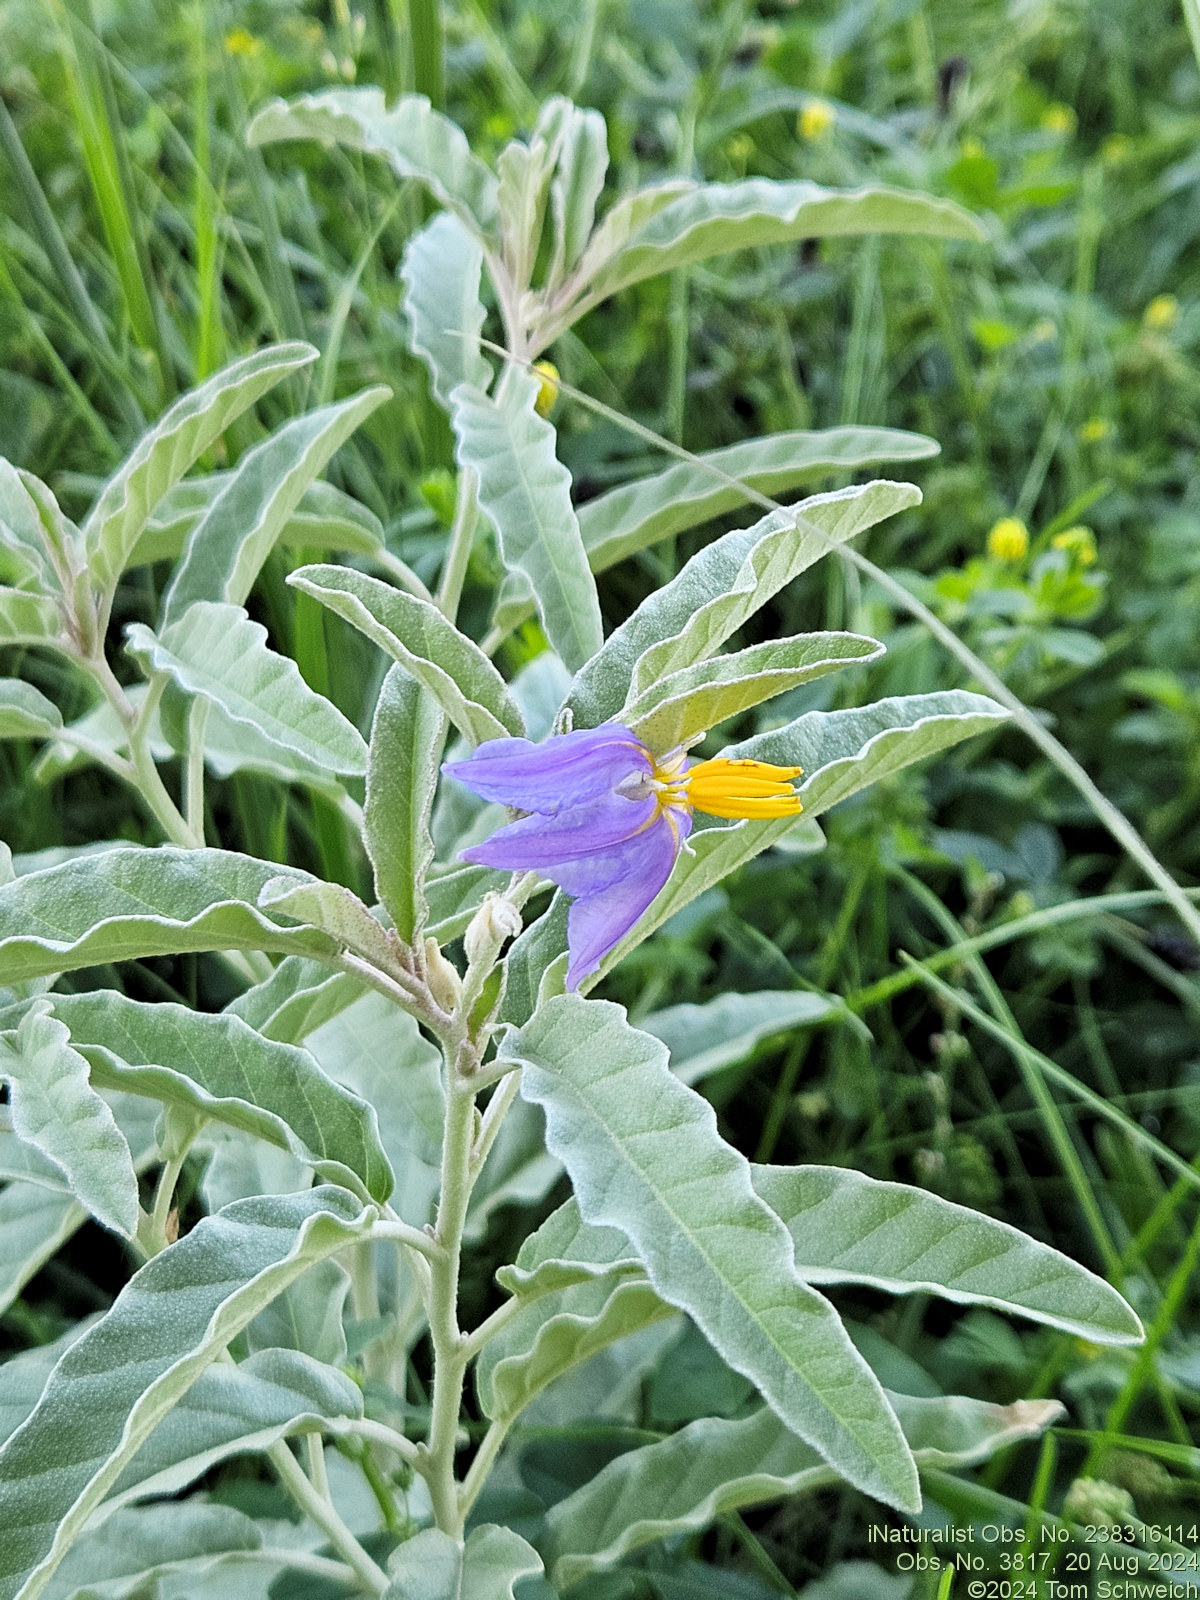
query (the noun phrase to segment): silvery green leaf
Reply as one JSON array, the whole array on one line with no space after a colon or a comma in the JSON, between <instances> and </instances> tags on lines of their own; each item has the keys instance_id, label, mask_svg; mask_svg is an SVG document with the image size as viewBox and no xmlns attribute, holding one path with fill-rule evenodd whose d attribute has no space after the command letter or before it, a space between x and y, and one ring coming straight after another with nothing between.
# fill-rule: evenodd
<instances>
[{"instance_id":1,"label":"silvery green leaf","mask_svg":"<svg viewBox=\"0 0 1200 1600\"><path fill-rule=\"evenodd\" d=\"M428 911L424 888L426 873L435 856L430 821L447 721L438 703L398 663L390 668L379 691L371 733L363 824L363 840L374 870L376 894L391 918L399 939L412 946L422 934Z\"/></svg>"},{"instance_id":2,"label":"silvery green leaf","mask_svg":"<svg viewBox=\"0 0 1200 1600\"><path fill-rule=\"evenodd\" d=\"M62 717L56 706L31 685L13 678L0 680L0 739L29 738L43 739L52 738L62 726Z\"/></svg>"},{"instance_id":3,"label":"silvery green leaf","mask_svg":"<svg viewBox=\"0 0 1200 1600\"><path fill-rule=\"evenodd\" d=\"M146 434L104 488L82 528L93 580L102 591L110 591L128 562L151 512L225 428L270 388L292 372L316 359L318 352L309 344L294 342L264 348L234 362L180 398Z\"/></svg>"},{"instance_id":4,"label":"silvery green leaf","mask_svg":"<svg viewBox=\"0 0 1200 1600\"><path fill-rule=\"evenodd\" d=\"M752 1191L749 1164L719 1137L712 1107L670 1073L664 1045L628 1025L621 1007L565 994L544 1002L529 1023L506 1038L501 1058L522 1066L522 1096L543 1107L547 1118L546 1146L566 1165L585 1221L619 1229L630 1239L660 1297L688 1313L727 1362L754 1382L781 1419L851 1483L891 1505L915 1510L920 1500L915 1468L896 1420L875 1378L852 1345L831 1305L796 1276L787 1230Z\"/></svg>"},{"instance_id":5,"label":"silvery green leaf","mask_svg":"<svg viewBox=\"0 0 1200 1600\"><path fill-rule=\"evenodd\" d=\"M698 186L690 179L677 178L644 187L615 201L590 235L572 278L572 285L585 287L602 267L622 250L627 243L659 213L681 197L695 190ZM569 325L575 318L569 315L562 325ZM559 330L556 326L549 337Z\"/></svg>"},{"instance_id":6,"label":"silvery green leaf","mask_svg":"<svg viewBox=\"0 0 1200 1600\"><path fill-rule=\"evenodd\" d=\"M475 643L463 635L435 606L352 569L323 565L301 567L289 576L288 582L343 617L395 660L432 695L464 737L474 743L524 732L520 715L500 674Z\"/></svg>"},{"instance_id":7,"label":"silvery green leaf","mask_svg":"<svg viewBox=\"0 0 1200 1600\"><path fill-rule=\"evenodd\" d=\"M851 191L827 190L807 180L783 182L754 178L727 184L706 184L684 193L646 222L593 276L583 305L589 306L642 279L729 252L805 238L868 234L915 234L977 241L985 237L978 221L952 202L898 189L870 186Z\"/></svg>"},{"instance_id":8,"label":"silvery green leaf","mask_svg":"<svg viewBox=\"0 0 1200 1600\"><path fill-rule=\"evenodd\" d=\"M138 1184L128 1143L118 1127L109 1106L90 1085L88 1063L71 1044L69 1031L62 1021L48 1014L51 1003L41 999L25 1014L16 1030L0 1036L0 1075L8 1079L13 1127L18 1136L38 1149L61 1169L76 1200L103 1224L129 1240L136 1233L139 1211Z\"/></svg>"},{"instance_id":9,"label":"silvery green leaf","mask_svg":"<svg viewBox=\"0 0 1200 1600\"><path fill-rule=\"evenodd\" d=\"M595 726L617 713L631 692L636 695L666 675L710 656L778 591L827 553L830 542L843 543L881 520L919 502L920 495L915 486L879 481L812 497L789 509L769 514L750 529L728 533L700 550L669 583L649 596L608 639L601 651L578 676L569 701L576 726ZM796 527L797 513L820 534Z\"/></svg>"},{"instance_id":10,"label":"silvery green leaf","mask_svg":"<svg viewBox=\"0 0 1200 1600\"><path fill-rule=\"evenodd\" d=\"M434 1528L425 1529L399 1546L388 1561L392 1580L380 1600L513 1600L513 1583L543 1571L541 1556L513 1529L492 1524L479 1524L473 1528L463 1544Z\"/></svg>"},{"instance_id":11,"label":"silvery green leaf","mask_svg":"<svg viewBox=\"0 0 1200 1600\"><path fill-rule=\"evenodd\" d=\"M290 1044L299 1044L312 1032L349 1005L363 993L363 985L350 974L334 971L321 963L297 956L288 956L278 964L269 978L236 997L226 1008L229 1013L239 1016L267 1038Z\"/></svg>"},{"instance_id":12,"label":"silvery green leaf","mask_svg":"<svg viewBox=\"0 0 1200 1600\"><path fill-rule=\"evenodd\" d=\"M400 270L405 289L404 308L412 351L426 364L435 398L447 412L450 408L450 393L459 382L466 382L486 391L492 379L492 370L481 354L478 341L487 314L478 297L483 254L478 238L454 216L443 211L408 241Z\"/></svg>"},{"instance_id":13,"label":"silvery green leaf","mask_svg":"<svg viewBox=\"0 0 1200 1600\"><path fill-rule=\"evenodd\" d=\"M86 1330L88 1321L71 1324L55 1341L29 1348L9 1357L3 1364L3 1383L0 1387L0 1442L6 1440L34 1409L44 1390L48 1377L62 1355Z\"/></svg>"},{"instance_id":14,"label":"silvery green leaf","mask_svg":"<svg viewBox=\"0 0 1200 1600\"><path fill-rule=\"evenodd\" d=\"M373 1107L327 1077L307 1050L265 1038L235 1015L198 1012L176 1004L137 1002L111 990L52 997L55 1011L89 1065L96 1085L150 1098L250 1134L289 1152L342 1183L361 1183L374 1198L384 1201L391 1192L394 1178L383 1150Z\"/></svg>"},{"instance_id":15,"label":"silvery green leaf","mask_svg":"<svg viewBox=\"0 0 1200 1600\"><path fill-rule=\"evenodd\" d=\"M0 1128L0 1182L15 1180L32 1183L62 1195L70 1195L70 1187L61 1168L35 1146L24 1141L12 1130L10 1113L7 1118L7 1125ZM11 1013L0 1014L0 1027L13 1021Z\"/></svg>"},{"instance_id":16,"label":"silvery green leaf","mask_svg":"<svg viewBox=\"0 0 1200 1600\"><path fill-rule=\"evenodd\" d=\"M553 1580L564 1589L594 1571L606 1569L643 1544L703 1528L724 1512L815 1490L836 1481L837 1476L810 1447L788 1431L768 1407L739 1420L703 1417L661 1441L618 1456L591 1481L549 1510L544 1544ZM889 1395L919 1464L940 1467L975 1464L1018 1439L1036 1437L1063 1412L1057 1401L1019 1402L1009 1408L954 1396L925 1399Z\"/></svg>"},{"instance_id":17,"label":"silvery green leaf","mask_svg":"<svg viewBox=\"0 0 1200 1600\"><path fill-rule=\"evenodd\" d=\"M279 1295L247 1325L245 1335L249 1349L254 1352L284 1349L301 1353L335 1370L346 1363L347 1344L344 1326L345 1305L350 1286L349 1274L338 1261L326 1260L315 1265Z\"/></svg>"},{"instance_id":18,"label":"silvery green leaf","mask_svg":"<svg viewBox=\"0 0 1200 1600\"><path fill-rule=\"evenodd\" d=\"M702 1078L747 1058L764 1039L800 1028L823 1024L848 1015L839 997L807 991L765 990L744 994L728 992L704 1004L680 1004L651 1013L639 1020L639 1027L662 1041L669 1049L671 1070L685 1083L691 1085Z\"/></svg>"},{"instance_id":19,"label":"silvery green leaf","mask_svg":"<svg viewBox=\"0 0 1200 1600\"><path fill-rule=\"evenodd\" d=\"M199 1198L206 1212L215 1214L234 1202L264 1195L283 1195L309 1191L313 1182L313 1169L307 1162L288 1151L225 1125L214 1123L206 1125L197 1141L197 1150L210 1156L199 1185Z\"/></svg>"},{"instance_id":20,"label":"silvery green leaf","mask_svg":"<svg viewBox=\"0 0 1200 1600\"><path fill-rule=\"evenodd\" d=\"M440 202L474 230L490 231L496 221L497 187L494 175L470 150L465 136L455 123L433 109L424 95L402 95L389 110L382 90L373 87L330 90L287 101L276 100L257 113L246 132L251 145L313 137L326 144L337 144L383 157L400 177L420 180Z\"/></svg>"},{"instance_id":21,"label":"silvery green leaf","mask_svg":"<svg viewBox=\"0 0 1200 1600\"><path fill-rule=\"evenodd\" d=\"M387 386L375 386L353 397L320 408L288 422L243 456L230 478L189 533L182 558L163 597L161 623L164 627L181 619L189 606L198 600L243 604L282 530L297 509L304 494L342 444L377 407L392 396Z\"/></svg>"},{"instance_id":22,"label":"silvery green leaf","mask_svg":"<svg viewBox=\"0 0 1200 1600\"><path fill-rule=\"evenodd\" d=\"M550 190L555 229L555 246L547 283L553 285L563 273L574 268L593 231L596 205L602 193L609 160L605 120L598 111L579 108L563 97L553 96L544 106L538 125L558 159Z\"/></svg>"},{"instance_id":23,"label":"silvery green leaf","mask_svg":"<svg viewBox=\"0 0 1200 1600\"><path fill-rule=\"evenodd\" d=\"M1115 1289L1068 1257L1007 1224L917 1188L879 1181L846 1169L824 1166L777 1167L754 1165L751 1170L755 1191L787 1225L796 1249L796 1270L807 1283L822 1284L853 1282L894 1293L929 1292L960 1303L988 1305L1021 1314L1099 1344L1127 1345L1142 1342L1143 1332L1138 1318Z\"/></svg>"},{"instance_id":24,"label":"silvery green leaf","mask_svg":"<svg viewBox=\"0 0 1200 1600\"><path fill-rule=\"evenodd\" d=\"M31 475L16 468L7 460L0 456L0 572L19 589L51 595L62 590L61 573L63 562L56 560L40 508L27 483Z\"/></svg>"},{"instance_id":25,"label":"silvery green leaf","mask_svg":"<svg viewBox=\"0 0 1200 1600\"><path fill-rule=\"evenodd\" d=\"M466 864L460 864L443 870L431 872L426 882L426 897L428 905L428 919L427 934L437 938L444 945L463 933L487 892L504 890L512 875L501 870Z\"/></svg>"},{"instance_id":26,"label":"silvery green leaf","mask_svg":"<svg viewBox=\"0 0 1200 1600\"><path fill-rule=\"evenodd\" d=\"M291 877L281 876L265 884L259 895L259 905L278 914L296 919L322 931L340 947L347 948L386 969L393 955L393 947L388 934L378 919L356 895L342 885L319 880L296 882Z\"/></svg>"},{"instance_id":27,"label":"silvery green leaf","mask_svg":"<svg viewBox=\"0 0 1200 1600\"><path fill-rule=\"evenodd\" d=\"M452 395L452 417L460 466L474 468L479 480L479 503L495 526L505 566L521 572L531 588L547 639L570 670L576 671L601 648L603 630L596 591L570 495L570 475L555 454L555 429L535 412L538 379L513 368L504 379L497 401L468 384L461 384Z\"/></svg>"},{"instance_id":28,"label":"silvery green leaf","mask_svg":"<svg viewBox=\"0 0 1200 1600\"><path fill-rule=\"evenodd\" d=\"M280 545L312 549L330 549L369 557L376 556L385 546L383 526L371 510L334 485L319 479L309 485L277 537ZM192 529L233 477L231 470L185 479L164 497L144 527L127 564L129 568L180 557Z\"/></svg>"},{"instance_id":29,"label":"silvery green leaf","mask_svg":"<svg viewBox=\"0 0 1200 1600\"><path fill-rule=\"evenodd\" d=\"M861 708L828 713L810 712L781 728L748 739L721 752L732 759L751 758L775 764L802 766L807 777L796 788L808 821L864 787L974 735L992 729L1009 714L993 700L961 690L884 700ZM658 927L699 895L783 837L795 824L795 818L711 825L701 816L689 839L690 854L680 853L668 883L638 924L603 962L598 975L586 981L588 988Z\"/></svg>"},{"instance_id":30,"label":"silvery green leaf","mask_svg":"<svg viewBox=\"0 0 1200 1600\"><path fill-rule=\"evenodd\" d=\"M488 1220L504 1205L529 1206L542 1202L562 1174L562 1164L545 1148L544 1119L536 1107L518 1099L509 1109L472 1193L464 1235L467 1243L474 1243L486 1235Z\"/></svg>"},{"instance_id":31,"label":"silvery green leaf","mask_svg":"<svg viewBox=\"0 0 1200 1600\"><path fill-rule=\"evenodd\" d=\"M301 1195L238 1202L216 1217L208 1218L134 1274L108 1313L61 1358L35 1411L0 1450L0 1595L5 1600L35 1600L104 1498L151 1433L252 1317L309 1267L361 1239L376 1217L344 1191L326 1186ZM159 1313L167 1295L173 1312L168 1320Z\"/></svg>"},{"instance_id":32,"label":"silvery green leaf","mask_svg":"<svg viewBox=\"0 0 1200 1600\"><path fill-rule=\"evenodd\" d=\"M0 888L0 968L9 982L115 961L196 950L258 949L328 957L335 952L333 941L311 927L284 927L257 909L255 902L263 885L280 874L276 864L224 851L124 846L24 876ZM308 881L306 875L295 873L297 882Z\"/></svg>"},{"instance_id":33,"label":"silvery green leaf","mask_svg":"<svg viewBox=\"0 0 1200 1600\"><path fill-rule=\"evenodd\" d=\"M499 1270L498 1282L527 1304L485 1347L476 1366L476 1384L481 1407L488 1416L510 1422L551 1383L604 1348L636 1330L675 1317L675 1310L654 1291L625 1234L616 1228L585 1224L573 1199L553 1213L523 1244L514 1267Z\"/></svg>"},{"instance_id":34,"label":"silvery green leaf","mask_svg":"<svg viewBox=\"0 0 1200 1600\"><path fill-rule=\"evenodd\" d=\"M590 567L595 574L661 540L689 530L743 505L748 495L723 479L730 477L763 494L776 496L833 472L858 470L865 466L925 459L939 453L936 441L918 434L888 429L850 426L814 432L792 431L749 440L699 455L697 462L679 462L661 472L623 484L586 502L576 511ZM496 624L514 627L533 611L532 596L520 574L506 576L496 603Z\"/></svg>"},{"instance_id":35,"label":"silvery green leaf","mask_svg":"<svg viewBox=\"0 0 1200 1600\"><path fill-rule=\"evenodd\" d=\"M149 628L137 623L127 628L127 647L148 674L165 673L186 693L213 703L234 723L247 725L264 740L319 772L362 775L366 769L367 748L358 731L332 703L306 684L295 661L268 648L266 628L250 619L240 605L195 601L157 637Z\"/></svg>"},{"instance_id":36,"label":"silvery green leaf","mask_svg":"<svg viewBox=\"0 0 1200 1600\"><path fill-rule=\"evenodd\" d=\"M264 1538L258 1525L246 1514L230 1506L185 1501L177 1504L118 1510L100 1526L89 1530L65 1559L49 1591L52 1600L135 1600L135 1596L160 1593L159 1581L177 1574L192 1574L235 1553L243 1557L261 1550Z\"/></svg>"},{"instance_id":37,"label":"silvery green leaf","mask_svg":"<svg viewBox=\"0 0 1200 1600\"><path fill-rule=\"evenodd\" d=\"M13 1180L0 1189L0 1311L7 1309L29 1281L86 1220L87 1213L69 1193L57 1192L38 1183Z\"/></svg>"},{"instance_id":38,"label":"silvery green leaf","mask_svg":"<svg viewBox=\"0 0 1200 1600\"><path fill-rule=\"evenodd\" d=\"M58 642L60 649L67 641L64 618L57 605L49 596L0 585L0 646L52 645Z\"/></svg>"},{"instance_id":39,"label":"silvery green leaf","mask_svg":"<svg viewBox=\"0 0 1200 1600\"><path fill-rule=\"evenodd\" d=\"M884 647L875 640L849 633L824 633L767 641L729 655L710 658L670 673L643 690L618 716L652 751L665 752L691 743L699 736L763 701L846 666L867 664L883 654Z\"/></svg>"},{"instance_id":40,"label":"silvery green leaf","mask_svg":"<svg viewBox=\"0 0 1200 1600\"><path fill-rule=\"evenodd\" d=\"M176 1494L221 1461L235 1455L264 1450L282 1436L315 1430L335 1419L360 1417L363 1409L362 1390L342 1372L293 1349L264 1349L238 1364L219 1363L209 1367L153 1431L118 1478L104 1504L103 1515L136 1498Z\"/></svg>"}]
</instances>

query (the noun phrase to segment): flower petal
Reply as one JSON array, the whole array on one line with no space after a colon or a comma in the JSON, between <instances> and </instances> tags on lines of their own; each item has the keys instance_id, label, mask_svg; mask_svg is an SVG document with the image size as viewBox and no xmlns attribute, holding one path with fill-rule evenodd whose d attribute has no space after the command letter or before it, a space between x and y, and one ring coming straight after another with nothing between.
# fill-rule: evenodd
<instances>
[{"instance_id":1,"label":"flower petal","mask_svg":"<svg viewBox=\"0 0 1200 1600\"><path fill-rule=\"evenodd\" d=\"M485 799L543 815L551 815L607 793L632 774L652 771L650 754L629 729L612 722L593 729L582 729L538 743L516 738L486 741L465 761L444 764L442 770Z\"/></svg>"},{"instance_id":2,"label":"flower petal","mask_svg":"<svg viewBox=\"0 0 1200 1600\"><path fill-rule=\"evenodd\" d=\"M568 918L568 942L570 957L565 988L573 992L636 923L666 883L673 866L681 838L691 829L689 816L663 813L651 827L598 856L568 864L552 875L566 892L575 896Z\"/></svg>"},{"instance_id":3,"label":"flower petal","mask_svg":"<svg viewBox=\"0 0 1200 1600\"><path fill-rule=\"evenodd\" d=\"M550 816L532 814L496 831L480 844L461 852L461 858L471 863L513 870L546 869L584 857L598 856L629 839L653 822L658 804L653 797L638 801L610 792L599 798Z\"/></svg>"}]
</instances>

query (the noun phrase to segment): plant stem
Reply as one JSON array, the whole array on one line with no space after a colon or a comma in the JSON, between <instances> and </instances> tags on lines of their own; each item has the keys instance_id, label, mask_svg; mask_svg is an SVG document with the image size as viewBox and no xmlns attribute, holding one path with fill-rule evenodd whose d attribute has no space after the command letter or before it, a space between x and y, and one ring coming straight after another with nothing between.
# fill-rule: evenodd
<instances>
[{"instance_id":1,"label":"plant stem","mask_svg":"<svg viewBox=\"0 0 1200 1600\"><path fill-rule=\"evenodd\" d=\"M198 698L193 701L189 711L187 726L187 760L185 776L185 818L187 825L203 846L205 839L205 798L204 777L205 739L210 703Z\"/></svg>"},{"instance_id":2,"label":"plant stem","mask_svg":"<svg viewBox=\"0 0 1200 1600\"><path fill-rule=\"evenodd\" d=\"M389 1582L386 1574L370 1556L341 1518L332 1503L321 1496L300 1467L285 1441L277 1441L267 1453L284 1486L304 1513L325 1535L331 1545L351 1568L360 1585L372 1595L382 1595Z\"/></svg>"},{"instance_id":3,"label":"plant stem","mask_svg":"<svg viewBox=\"0 0 1200 1600\"><path fill-rule=\"evenodd\" d=\"M478 493L478 476L473 468L464 467L460 473L454 521L450 534L446 560L437 595L437 605L451 622L455 619L472 549L479 514Z\"/></svg>"},{"instance_id":4,"label":"plant stem","mask_svg":"<svg viewBox=\"0 0 1200 1600\"><path fill-rule=\"evenodd\" d=\"M475 1131L475 1092L463 1085L459 1051L446 1044L447 1091L438 1218L435 1237L442 1250L431 1264L429 1326L434 1355L434 1375L429 1438L426 1449L431 1502L438 1527L454 1538L462 1538L463 1519L454 1472L454 1462L463 1384L467 1360L464 1340L458 1325L457 1304L462 1239L471 1187L470 1163Z\"/></svg>"}]
</instances>

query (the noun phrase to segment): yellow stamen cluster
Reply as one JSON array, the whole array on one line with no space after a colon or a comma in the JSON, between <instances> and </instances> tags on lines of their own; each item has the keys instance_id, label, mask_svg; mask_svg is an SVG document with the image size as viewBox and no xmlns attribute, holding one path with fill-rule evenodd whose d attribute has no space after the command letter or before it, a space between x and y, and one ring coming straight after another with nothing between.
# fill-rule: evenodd
<instances>
[{"instance_id":1,"label":"yellow stamen cluster","mask_svg":"<svg viewBox=\"0 0 1200 1600\"><path fill-rule=\"evenodd\" d=\"M782 767L750 759L714 758L684 771L684 756L676 752L656 764L654 776L659 790L659 804L664 808L672 806L691 809L722 818L763 820L798 815L803 808L791 785L791 780L799 776L803 769L797 766Z\"/></svg>"}]
</instances>

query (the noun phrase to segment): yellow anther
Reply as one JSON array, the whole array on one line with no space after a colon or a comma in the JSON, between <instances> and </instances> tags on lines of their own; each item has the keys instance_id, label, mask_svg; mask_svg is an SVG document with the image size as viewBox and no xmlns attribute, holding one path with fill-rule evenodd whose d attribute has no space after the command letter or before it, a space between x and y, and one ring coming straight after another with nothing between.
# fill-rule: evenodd
<instances>
[{"instance_id":1,"label":"yellow anther","mask_svg":"<svg viewBox=\"0 0 1200 1600\"><path fill-rule=\"evenodd\" d=\"M686 797L693 809L724 818L777 818L799 814L802 808L801 802L792 789L790 781L801 774L802 769L794 766L783 767L747 759L717 758L697 764L686 775Z\"/></svg>"}]
</instances>

